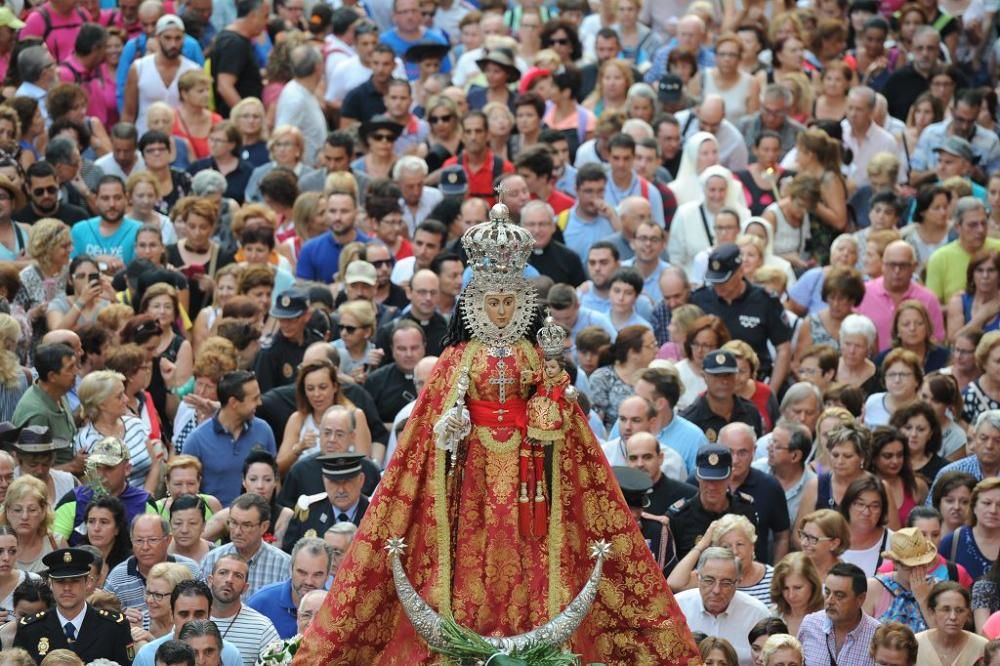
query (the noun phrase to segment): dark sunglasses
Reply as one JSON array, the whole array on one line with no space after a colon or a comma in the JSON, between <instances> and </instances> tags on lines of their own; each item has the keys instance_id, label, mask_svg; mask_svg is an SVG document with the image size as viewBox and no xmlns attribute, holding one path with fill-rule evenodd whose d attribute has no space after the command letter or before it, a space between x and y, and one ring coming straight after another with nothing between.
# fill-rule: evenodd
<instances>
[{"instance_id":1,"label":"dark sunglasses","mask_svg":"<svg viewBox=\"0 0 1000 666\"><path fill-rule=\"evenodd\" d=\"M58 193L58 188L55 186L48 186L46 187L40 187L31 189L34 196L41 196L45 194L49 194L50 195Z\"/></svg>"},{"instance_id":2,"label":"dark sunglasses","mask_svg":"<svg viewBox=\"0 0 1000 666\"><path fill-rule=\"evenodd\" d=\"M345 325L341 324L339 328L343 332L348 334L352 334L361 328L361 327Z\"/></svg>"},{"instance_id":3,"label":"dark sunglasses","mask_svg":"<svg viewBox=\"0 0 1000 666\"><path fill-rule=\"evenodd\" d=\"M570 45L570 40L566 38L552 38L550 40L551 44L556 45Z\"/></svg>"},{"instance_id":4,"label":"dark sunglasses","mask_svg":"<svg viewBox=\"0 0 1000 666\"><path fill-rule=\"evenodd\" d=\"M390 134L380 133L375 133L370 135L370 139L374 141L387 142L392 142L396 139Z\"/></svg>"},{"instance_id":5,"label":"dark sunglasses","mask_svg":"<svg viewBox=\"0 0 1000 666\"><path fill-rule=\"evenodd\" d=\"M378 260L369 262L377 269L388 266L390 267L393 266L393 259L387 259L385 260Z\"/></svg>"},{"instance_id":6,"label":"dark sunglasses","mask_svg":"<svg viewBox=\"0 0 1000 666\"><path fill-rule=\"evenodd\" d=\"M431 124L435 124L444 123L452 121L456 117L452 114L448 114L441 116L428 116L428 122Z\"/></svg>"}]
</instances>

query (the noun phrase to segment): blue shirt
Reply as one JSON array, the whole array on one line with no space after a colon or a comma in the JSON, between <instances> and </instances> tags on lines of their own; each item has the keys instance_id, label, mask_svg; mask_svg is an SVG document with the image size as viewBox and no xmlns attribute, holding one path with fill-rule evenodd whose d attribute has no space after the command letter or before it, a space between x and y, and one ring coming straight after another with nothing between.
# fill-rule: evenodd
<instances>
[{"instance_id":1,"label":"blue shirt","mask_svg":"<svg viewBox=\"0 0 1000 666\"><path fill-rule=\"evenodd\" d=\"M590 326L598 326L608 333L613 343L618 333L609 317L604 313L582 306L579 309L576 321L573 326L571 333L571 338L573 342L573 349L575 352L575 338L583 328Z\"/></svg>"},{"instance_id":2,"label":"blue shirt","mask_svg":"<svg viewBox=\"0 0 1000 666\"><path fill-rule=\"evenodd\" d=\"M150 642L140 649L132 663L135 666L155 666L155 657L158 647L169 640L174 639L174 633L170 632L164 636L156 639ZM243 666L243 660L239 649L233 644L227 641L223 640L223 647L221 655L222 666Z\"/></svg>"},{"instance_id":3,"label":"blue shirt","mask_svg":"<svg viewBox=\"0 0 1000 666\"><path fill-rule=\"evenodd\" d=\"M101 255L108 255L120 258L126 265L133 261L137 232L142 227L138 221L125 217L114 234L110 236L103 236L100 232L100 216L78 222L71 229L71 235L73 242L73 257L85 254L95 257Z\"/></svg>"},{"instance_id":4,"label":"blue shirt","mask_svg":"<svg viewBox=\"0 0 1000 666\"><path fill-rule=\"evenodd\" d=\"M590 247L595 243L616 232L608 218L598 216L594 220L586 221L577 216L577 205L568 211L567 222L563 234L565 244L579 256L586 266L587 259Z\"/></svg>"},{"instance_id":5,"label":"blue shirt","mask_svg":"<svg viewBox=\"0 0 1000 666\"><path fill-rule=\"evenodd\" d=\"M423 36L415 41L408 41L399 36L395 28L382 33L380 37L381 42L391 47L398 57L403 59L408 48L418 43L435 43L449 45L448 38L438 29L425 27ZM407 77L411 81L419 80L419 63L407 61L405 63ZM449 58L445 57L441 62L440 72L445 73L451 72L451 63Z\"/></svg>"},{"instance_id":6,"label":"blue shirt","mask_svg":"<svg viewBox=\"0 0 1000 666\"><path fill-rule=\"evenodd\" d=\"M243 462L252 449L262 448L276 456L276 446L274 436L266 422L256 416L244 425L236 441L220 422L216 413L211 419L197 427L189 436L184 445L184 453L199 458L203 467L203 476L201 492L216 496L226 508L240 493Z\"/></svg>"},{"instance_id":7,"label":"blue shirt","mask_svg":"<svg viewBox=\"0 0 1000 666\"><path fill-rule=\"evenodd\" d=\"M246 602L248 606L268 617L273 623L281 639L286 640L294 636L297 632L297 608L292 598L291 580L286 580L264 586L251 596Z\"/></svg>"},{"instance_id":8,"label":"blue shirt","mask_svg":"<svg viewBox=\"0 0 1000 666\"><path fill-rule=\"evenodd\" d=\"M651 65L644 76L644 82L654 84L667 73L667 63L670 52L677 47L678 43L677 39L673 38L670 42L656 50L653 56ZM715 54L713 50L704 46L700 46L698 50L697 59L699 70L703 71L708 68L715 66Z\"/></svg>"},{"instance_id":9,"label":"blue shirt","mask_svg":"<svg viewBox=\"0 0 1000 666\"><path fill-rule=\"evenodd\" d=\"M555 188L560 191L575 198L576 198L576 168L570 164L565 164L562 175L555 183Z\"/></svg>"},{"instance_id":10,"label":"blue shirt","mask_svg":"<svg viewBox=\"0 0 1000 666\"><path fill-rule=\"evenodd\" d=\"M129 69L135 61L147 54L146 50L148 37L143 33L128 41L123 48L116 73L117 90L116 95L118 111L122 113L124 106L124 94L126 87ZM181 55L193 61L202 67L205 61L203 51L197 40L192 36L185 34L182 49Z\"/></svg>"},{"instance_id":11,"label":"blue shirt","mask_svg":"<svg viewBox=\"0 0 1000 666\"><path fill-rule=\"evenodd\" d=\"M297 277L326 284L333 282L339 269L339 256L344 246L334 239L332 232L323 234L306 242L301 249L296 268ZM356 231L356 237L354 241L365 243L370 239L360 231Z\"/></svg>"},{"instance_id":12,"label":"blue shirt","mask_svg":"<svg viewBox=\"0 0 1000 666\"><path fill-rule=\"evenodd\" d=\"M656 268L648 277L644 277L644 281L642 295L646 296L654 303L658 303L664 299L658 282L663 271L671 265L661 259ZM631 259L621 261L622 266L634 267L635 261L634 257ZM638 273L642 276L641 272Z\"/></svg>"},{"instance_id":13,"label":"blue shirt","mask_svg":"<svg viewBox=\"0 0 1000 666\"><path fill-rule=\"evenodd\" d=\"M974 453L947 465L941 468L936 476L925 501L925 506L932 506L933 492L936 482L944 473L951 472L963 472L972 475L978 482L984 479L984 475L978 458Z\"/></svg>"},{"instance_id":14,"label":"blue shirt","mask_svg":"<svg viewBox=\"0 0 1000 666\"><path fill-rule=\"evenodd\" d=\"M656 437L661 446L674 450L683 460L689 474L696 474L696 459L698 448L709 443L702 430L688 420L682 417L675 411L671 422L658 433ZM620 437L617 421L609 434L610 438Z\"/></svg>"},{"instance_id":15,"label":"blue shirt","mask_svg":"<svg viewBox=\"0 0 1000 666\"><path fill-rule=\"evenodd\" d=\"M652 211L652 216L657 225L666 229L665 218L661 194L657 188L648 182L644 189L641 179L633 172L631 180L627 188L620 189L616 186L610 174L606 182L605 197L607 203L617 209L624 198L631 196L639 196L649 201Z\"/></svg>"},{"instance_id":16,"label":"blue shirt","mask_svg":"<svg viewBox=\"0 0 1000 666\"><path fill-rule=\"evenodd\" d=\"M921 133L918 142L911 159L911 168L922 171L934 169L938 161L938 154L933 150L942 146L948 134L952 121L950 119L928 125ZM978 159L978 164L982 166L985 173L992 174L1000 169L1000 139L995 132L983 128L976 125L970 144L974 154Z\"/></svg>"}]
</instances>

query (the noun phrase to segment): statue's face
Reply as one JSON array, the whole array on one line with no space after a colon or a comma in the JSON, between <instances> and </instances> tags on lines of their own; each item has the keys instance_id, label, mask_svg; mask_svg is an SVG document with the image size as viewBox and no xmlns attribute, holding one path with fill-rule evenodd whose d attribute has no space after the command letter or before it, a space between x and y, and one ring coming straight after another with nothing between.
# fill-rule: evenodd
<instances>
[{"instance_id":1,"label":"statue's face","mask_svg":"<svg viewBox=\"0 0 1000 666\"><path fill-rule=\"evenodd\" d=\"M485 311L491 322L496 326L501 329L505 328L513 319L516 307L516 298L514 294L509 292L500 293L494 292L486 293L485 300Z\"/></svg>"}]
</instances>

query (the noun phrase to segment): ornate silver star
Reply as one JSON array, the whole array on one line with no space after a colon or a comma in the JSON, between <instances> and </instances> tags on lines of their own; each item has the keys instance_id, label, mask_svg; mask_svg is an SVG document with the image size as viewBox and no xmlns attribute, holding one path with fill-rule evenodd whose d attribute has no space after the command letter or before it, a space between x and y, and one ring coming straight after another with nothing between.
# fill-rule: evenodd
<instances>
[{"instance_id":1,"label":"ornate silver star","mask_svg":"<svg viewBox=\"0 0 1000 666\"><path fill-rule=\"evenodd\" d=\"M605 559L611 554L611 544L604 540L593 542L590 546L590 557L597 559Z\"/></svg>"},{"instance_id":2,"label":"ornate silver star","mask_svg":"<svg viewBox=\"0 0 1000 666\"><path fill-rule=\"evenodd\" d=\"M403 537L392 537L387 540L385 548L389 555L402 556L407 546Z\"/></svg>"}]
</instances>

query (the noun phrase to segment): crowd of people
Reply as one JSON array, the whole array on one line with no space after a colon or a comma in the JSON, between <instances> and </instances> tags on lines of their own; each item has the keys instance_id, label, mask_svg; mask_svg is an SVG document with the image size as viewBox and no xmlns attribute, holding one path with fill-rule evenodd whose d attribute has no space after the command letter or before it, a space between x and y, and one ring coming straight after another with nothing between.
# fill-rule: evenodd
<instances>
[{"instance_id":1,"label":"crowd of people","mask_svg":"<svg viewBox=\"0 0 1000 666\"><path fill-rule=\"evenodd\" d=\"M760 0L330 0L15 0L0 8L0 617L0 666L86 663L100 658L150 666L287 664L323 601L443 347L471 266L461 237L499 202L536 243L525 272L542 306L567 333L565 360L582 407L708 666L864 665L1000 666L1000 184L996 9L979 0L820 0L795 3Z\"/></svg>"}]
</instances>

